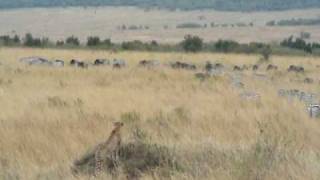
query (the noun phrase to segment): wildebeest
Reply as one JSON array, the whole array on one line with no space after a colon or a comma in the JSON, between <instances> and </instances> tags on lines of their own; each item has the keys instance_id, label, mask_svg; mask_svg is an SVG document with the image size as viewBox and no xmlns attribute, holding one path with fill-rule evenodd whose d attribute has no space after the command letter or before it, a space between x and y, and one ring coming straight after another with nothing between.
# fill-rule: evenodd
<instances>
[{"instance_id":1,"label":"wildebeest","mask_svg":"<svg viewBox=\"0 0 320 180\"><path fill-rule=\"evenodd\" d=\"M240 66L236 65L233 67L233 71L242 71L242 68Z\"/></svg>"},{"instance_id":2,"label":"wildebeest","mask_svg":"<svg viewBox=\"0 0 320 180\"><path fill-rule=\"evenodd\" d=\"M267 71L274 70L278 70L278 66L271 64L269 64L266 69Z\"/></svg>"},{"instance_id":3,"label":"wildebeest","mask_svg":"<svg viewBox=\"0 0 320 180\"><path fill-rule=\"evenodd\" d=\"M240 71L249 70L249 66L244 64L245 65L240 66L236 65L233 67L233 71Z\"/></svg>"},{"instance_id":4,"label":"wildebeest","mask_svg":"<svg viewBox=\"0 0 320 180\"><path fill-rule=\"evenodd\" d=\"M225 67L221 64L219 63L217 63L213 65L212 63L208 62L206 62L205 69L207 72L208 72L212 70L221 70Z\"/></svg>"},{"instance_id":5,"label":"wildebeest","mask_svg":"<svg viewBox=\"0 0 320 180\"><path fill-rule=\"evenodd\" d=\"M139 66L144 67L151 68L157 66L161 65L160 64L160 62L156 60L142 60L139 62Z\"/></svg>"},{"instance_id":6,"label":"wildebeest","mask_svg":"<svg viewBox=\"0 0 320 180\"><path fill-rule=\"evenodd\" d=\"M175 62L170 64L170 66L174 69L182 69L191 70L195 70L197 69L196 65L192 64L185 63L183 62L177 61Z\"/></svg>"},{"instance_id":7,"label":"wildebeest","mask_svg":"<svg viewBox=\"0 0 320 180\"><path fill-rule=\"evenodd\" d=\"M205 69L206 73L210 76L215 76L223 74L223 72L224 66L222 64L218 63L214 64L214 65L209 62L206 62Z\"/></svg>"},{"instance_id":8,"label":"wildebeest","mask_svg":"<svg viewBox=\"0 0 320 180\"><path fill-rule=\"evenodd\" d=\"M126 66L126 64L125 60L119 59L114 59L112 63L113 67L113 68L118 69L122 68Z\"/></svg>"},{"instance_id":9,"label":"wildebeest","mask_svg":"<svg viewBox=\"0 0 320 180\"><path fill-rule=\"evenodd\" d=\"M88 64L82 61L74 59L73 58L70 62L70 65L75 67L88 68Z\"/></svg>"},{"instance_id":10,"label":"wildebeest","mask_svg":"<svg viewBox=\"0 0 320 180\"><path fill-rule=\"evenodd\" d=\"M110 61L106 59L96 59L94 62L95 67L96 66L103 65L110 65Z\"/></svg>"},{"instance_id":11,"label":"wildebeest","mask_svg":"<svg viewBox=\"0 0 320 180\"><path fill-rule=\"evenodd\" d=\"M74 66L81 62L81 61L74 59L73 58L70 62L70 65Z\"/></svg>"},{"instance_id":12,"label":"wildebeest","mask_svg":"<svg viewBox=\"0 0 320 180\"><path fill-rule=\"evenodd\" d=\"M308 77L304 79L304 83L309 84L311 84L315 81L311 78L308 78Z\"/></svg>"},{"instance_id":13,"label":"wildebeest","mask_svg":"<svg viewBox=\"0 0 320 180\"><path fill-rule=\"evenodd\" d=\"M257 65L253 65L252 69L253 71L257 71L259 68L259 66Z\"/></svg>"},{"instance_id":14,"label":"wildebeest","mask_svg":"<svg viewBox=\"0 0 320 180\"><path fill-rule=\"evenodd\" d=\"M206 62L205 67L205 69L207 72L213 69L214 67L212 63L208 62Z\"/></svg>"},{"instance_id":15,"label":"wildebeest","mask_svg":"<svg viewBox=\"0 0 320 180\"><path fill-rule=\"evenodd\" d=\"M304 71L304 67L300 66L290 65L288 69L286 70L289 72L303 73Z\"/></svg>"}]
</instances>

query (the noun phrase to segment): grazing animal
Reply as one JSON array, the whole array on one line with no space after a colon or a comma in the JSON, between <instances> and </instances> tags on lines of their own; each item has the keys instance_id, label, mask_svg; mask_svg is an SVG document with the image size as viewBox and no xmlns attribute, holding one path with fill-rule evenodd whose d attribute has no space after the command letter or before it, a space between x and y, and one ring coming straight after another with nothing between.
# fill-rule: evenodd
<instances>
[{"instance_id":1,"label":"grazing animal","mask_svg":"<svg viewBox=\"0 0 320 180\"><path fill-rule=\"evenodd\" d=\"M120 59L114 59L112 65L113 63L113 68L118 69L119 69L126 66L126 62L124 60Z\"/></svg>"},{"instance_id":2,"label":"grazing animal","mask_svg":"<svg viewBox=\"0 0 320 180\"><path fill-rule=\"evenodd\" d=\"M213 70L223 70L224 66L220 63L217 63L213 65L212 63L208 62L206 62L205 69L206 72L209 72Z\"/></svg>"},{"instance_id":3,"label":"grazing animal","mask_svg":"<svg viewBox=\"0 0 320 180\"><path fill-rule=\"evenodd\" d=\"M144 67L150 68L160 65L160 63L158 61L154 60L143 60L139 62L139 66Z\"/></svg>"},{"instance_id":4,"label":"grazing animal","mask_svg":"<svg viewBox=\"0 0 320 180\"><path fill-rule=\"evenodd\" d=\"M52 62L52 65L55 67L63 67L64 65L64 61L62 60L56 60Z\"/></svg>"},{"instance_id":5,"label":"grazing animal","mask_svg":"<svg viewBox=\"0 0 320 180\"><path fill-rule=\"evenodd\" d=\"M73 59L70 61L70 65L74 65L74 66L80 62L80 61Z\"/></svg>"},{"instance_id":6,"label":"grazing animal","mask_svg":"<svg viewBox=\"0 0 320 180\"><path fill-rule=\"evenodd\" d=\"M253 71L257 71L259 68L259 66L257 65L253 65L252 69Z\"/></svg>"},{"instance_id":7,"label":"grazing animal","mask_svg":"<svg viewBox=\"0 0 320 180\"><path fill-rule=\"evenodd\" d=\"M51 62L48 60L44 58L40 57L24 57L26 58L22 58L21 57L20 62L23 62L29 65L51 65Z\"/></svg>"},{"instance_id":8,"label":"grazing animal","mask_svg":"<svg viewBox=\"0 0 320 180\"><path fill-rule=\"evenodd\" d=\"M94 61L94 65L96 66L103 65L109 65L110 63L110 61L106 59L97 59Z\"/></svg>"},{"instance_id":9,"label":"grazing animal","mask_svg":"<svg viewBox=\"0 0 320 180\"><path fill-rule=\"evenodd\" d=\"M208 62L206 62L205 69L207 72L211 71L214 67L212 63Z\"/></svg>"},{"instance_id":10,"label":"grazing animal","mask_svg":"<svg viewBox=\"0 0 320 180\"><path fill-rule=\"evenodd\" d=\"M287 71L290 72L303 73L304 71L304 67L300 66L290 65Z\"/></svg>"},{"instance_id":11,"label":"grazing animal","mask_svg":"<svg viewBox=\"0 0 320 180\"><path fill-rule=\"evenodd\" d=\"M305 78L304 81L304 83L309 84L311 84L315 81L311 78Z\"/></svg>"},{"instance_id":12,"label":"grazing animal","mask_svg":"<svg viewBox=\"0 0 320 180\"><path fill-rule=\"evenodd\" d=\"M242 71L242 68L236 65L236 66L233 67L233 71Z\"/></svg>"},{"instance_id":13,"label":"grazing animal","mask_svg":"<svg viewBox=\"0 0 320 180\"><path fill-rule=\"evenodd\" d=\"M214 65L209 62L206 62L204 69L208 76L218 76L222 74L223 74L224 66L222 64L218 63L214 64Z\"/></svg>"},{"instance_id":14,"label":"grazing animal","mask_svg":"<svg viewBox=\"0 0 320 180\"><path fill-rule=\"evenodd\" d=\"M177 61L175 62L170 64L170 66L174 69L182 69L191 70L195 70L197 69L196 65L192 64L190 64L182 62Z\"/></svg>"},{"instance_id":15,"label":"grazing animal","mask_svg":"<svg viewBox=\"0 0 320 180\"><path fill-rule=\"evenodd\" d=\"M311 106L310 104L308 108L309 114L309 116L312 118L316 118L320 117L320 105L318 104L313 105L315 104L311 104Z\"/></svg>"},{"instance_id":16,"label":"grazing animal","mask_svg":"<svg viewBox=\"0 0 320 180\"><path fill-rule=\"evenodd\" d=\"M111 133L108 139L103 143L99 145L98 145L97 149L95 153L95 170L94 175L96 176L103 170L106 160L109 159L113 162L114 162L114 164L117 159L118 153L121 143L121 128L122 128L124 124L121 122L118 122L114 123L114 128Z\"/></svg>"},{"instance_id":17,"label":"grazing animal","mask_svg":"<svg viewBox=\"0 0 320 180\"><path fill-rule=\"evenodd\" d=\"M73 59L70 61L70 65L75 67L88 68L88 64L87 64L84 62L77 60Z\"/></svg>"},{"instance_id":18,"label":"grazing animal","mask_svg":"<svg viewBox=\"0 0 320 180\"><path fill-rule=\"evenodd\" d=\"M268 71L273 70L277 70L278 68L278 66L270 64L268 65L266 70Z\"/></svg>"},{"instance_id":19,"label":"grazing animal","mask_svg":"<svg viewBox=\"0 0 320 180\"><path fill-rule=\"evenodd\" d=\"M277 70L278 68L278 66L270 64L268 65L266 70L268 71L273 70Z\"/></svg>"}]
</instances>

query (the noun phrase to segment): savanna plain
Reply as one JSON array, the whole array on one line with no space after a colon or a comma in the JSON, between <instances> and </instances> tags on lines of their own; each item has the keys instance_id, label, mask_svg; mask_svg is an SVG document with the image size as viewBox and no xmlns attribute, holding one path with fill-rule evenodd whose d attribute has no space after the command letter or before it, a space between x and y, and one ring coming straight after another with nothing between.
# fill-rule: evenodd
<instances>
[{"instance_id":1,"label":"savanna plain","mask_svg":"<svg viewBox=\"0 0 320 180\"><path fill-rule=\"evenodd\" d=\"M54 41L65 39L72 35L79 37L84 43L88 36L98 36L102 38L110 38L114 42L118 42L138 40L145 42L155 40L162 43L176 43L181 41L185 35L190 34L196 35L204 39L204 41L216 41L220 39L230 39L241 43L258 42L279 42L291 35L298 37L301 32L310 32L312 41L320 41L320 30L319 25L307 26L303 25L299 26L266 26L266 23L273 20L278 21L282 20L301 19L319 19L320 8L279 11L257 12L231 12L210 10L174 11L159 9L148 10L132 7L89 7L85 8L77 7L68 7L66 8L40 8L2 9L0 12L0 35L18 35L22 38L26 33L30 33L37 37L47 37ZM175 28L184 23L195 23L206 27L200 28ZM130 26L136 26L135 30L130 30ZM248 25L238 27L238 23ZM217 26L211 27L212 22ZM127 29L121 29L124 25ZM248 26L251 22L253 26Z\"/></svg>"},{"instance_id":2,"label":"savanna plain","mask_svg":"<svg viewBox=\"0 0 320 180\"><path fill-rule=\"evenodd\" d=\"M113 173L105 173L101 179L124 179L128 178L153 179L320 179L320 128L319 121L308 116L304 104L299 101L289 101L278 96L278 89L297 89L315 93L319 92L319 71L320 61L319 57L272 56L270 62L261 64L257 72L250 70L240 72L244 86L241 90L233 86L230 78L234 73L231 67L235 65L256 64L260 59L259 55L188 53L119 52L113 53L107 51L4 48L0 50L0 138L0 179L89 179L93 177L85 173L74 175L72 171L73 162L99 143L105 140L111 131L113 122L120 121L124 123L122 144L141 143L139 154L147 154L143 162L138 160L131 162L122 161ZM58 68L42 66L31 66L21 63L17 59L35 55L51 59L62 59L67 62L75 57L92 63L96 58L121 58L127 61L127 68L116 69L106 66L83 69L68 66ZM202 70L206 61L223 64L227 69L223 75L200 80L195 77L195 73ZM195 71L173 69L166 65L173 61L182 61L196 64L199 68ZM153 68L138 67L139 61L144 59L155 59L160 61L161 65ZM260 97L256 99L245 99L238 95L245 90L258 92ZM303 65L306 71L301 74L287 72L288 65ZM279 69L275 71L266 71L266 66L270 63L277 65ZM303 83L306 77L315 79L314 83ZM255 77L256 73L264 75L263 79Z\"/></svg>"}]
</instances>

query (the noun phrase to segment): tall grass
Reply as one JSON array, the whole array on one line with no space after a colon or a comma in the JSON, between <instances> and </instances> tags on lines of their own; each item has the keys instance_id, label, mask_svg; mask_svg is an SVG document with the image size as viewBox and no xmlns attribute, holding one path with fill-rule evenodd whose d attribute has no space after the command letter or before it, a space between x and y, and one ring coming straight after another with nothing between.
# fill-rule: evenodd
<instances>
[{"instance_id":1,"label":"tall grass","mask_svg":"<svg viewBox=\"0 0 320 180\"><path fill-rule=\"evenodd\" d=\"M306 75L317 79L319 72L315 65L320 65L319 58L272 57L272 62L280 67L281 73L266 73L263 69L260 73L267 74L271 81L263 81L253 78L252 72L245 72L243 81L247 89L257 91L261 96L260 100L247 101L239 97L239 89L232 87L228 75L203 81L196 80L193 72L173 70L165 66L154 69L137 68L138 61L142 59L159 59L164 64L174 60L193 62L200 65L209 60L223 63L227 66L234 64L255 64L260 58L256 56L213 54L149 53L127 52L112 54L104 51L9 49L0 49L0 108L0 179L74 179L70 169L73 162L98 143L104 141L110 133L113 121L123 121L125 125L123 136L125 143L135 142L142 139L147 148L153 144L159 147L165 147L171 156L180 166L166 166L170 171L154 168L140 174L142 179L314 179L320 179L320 128L318 120L310 120L301 103L297 102L291 103L277 96L277 88L297 88L302 90L319 92L319 84L304 84L288 81L292 78L302 78ZM78 58L92 61L96 58L125 58L128 62L130 67L118 70L107 67L89 68L89 69L37 67L26 66L18 62L17 58L34 55L67 60ZM308 71L300 76L286 73L285 68L291 64L304 65ZM125 169L120 170L119 180L126 177ZM87 179L89 176L83 175L78 179ZM149 148L149 152L156 152ZM107 178L112 178L107 174Z\"/></svg>"}]
</instances>

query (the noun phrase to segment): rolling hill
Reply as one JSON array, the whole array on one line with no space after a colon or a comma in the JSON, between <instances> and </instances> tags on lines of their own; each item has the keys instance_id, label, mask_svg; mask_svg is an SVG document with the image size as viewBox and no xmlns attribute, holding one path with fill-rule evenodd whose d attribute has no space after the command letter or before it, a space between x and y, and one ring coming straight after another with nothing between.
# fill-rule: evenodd
<instances>
[{"instance_id":1,"label":"rolling hill","mask_svg":"<svg viewBox=\"0 0 320 180\"><path fill-rule=\"evenodd\" d=\"M9 1L5 0L0 0L0 8L15 8L38 7L52 7L85 6L128 6L151 7L156 7L174 9L178 8L186 10L197 9L203 9L210 8L218 10L241 11L264 11L277 10L296 9L320 7L320 1L318 0L254 0L13 0Z\"/></svg>"}]
</instances>

